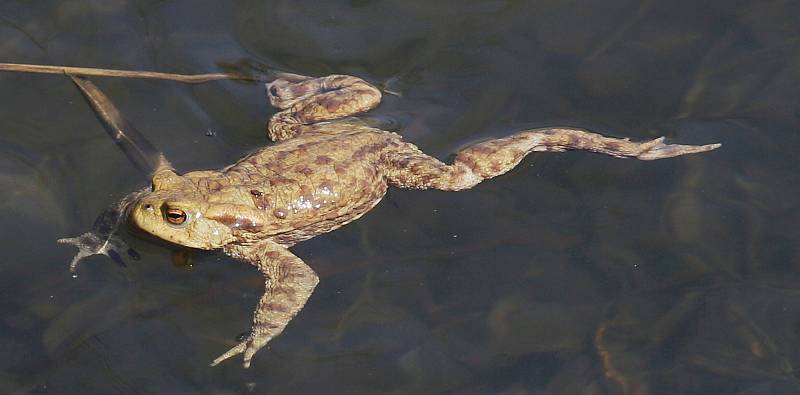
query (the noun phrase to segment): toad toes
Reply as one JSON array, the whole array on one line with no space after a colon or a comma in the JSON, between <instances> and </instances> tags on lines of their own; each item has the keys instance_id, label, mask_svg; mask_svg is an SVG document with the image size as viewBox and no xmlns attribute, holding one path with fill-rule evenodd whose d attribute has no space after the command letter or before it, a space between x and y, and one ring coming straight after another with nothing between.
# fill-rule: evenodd
<instances>
[{"instance_id":1,"label":"toad toes","mask_svg":"<svg viewBox=\"0 0 800 395\"><path fill-rule=\"evenodd\" d=\"M504 138L485 141L463 149L449 165L427 155L395 133L374 128L350 116L372 109L380 103L381 92L369 83L351 76L335 75L319 78L288 75L267 84L267 94L272 105L282 110L273 116L268 125L268 136L277 143L252 153L231 166L218 171L197 171L179 175L171 170L160 170L152 178L152 190L143 193L130 207L130 220L134 225L155 236L180 245L206 250L221 249L227 254L256 266L266 279L266 289L256 308L251 331L246 339L214 360L212 366L243 353L244 366L248 368L255 353L283 331L288 322L302 309L319 281L313 270L288 250L296 243L333 230L361 217L381 200L389 186L405 188L455 191L470 188L484 180L506 173L531 152L582 149L615 156L651 160L707 151L717 148L719 144L696 146L664 144L663 138L641 143L606 137L583 130L558 127L523 131Z\"/></svg>"}]
</instances>

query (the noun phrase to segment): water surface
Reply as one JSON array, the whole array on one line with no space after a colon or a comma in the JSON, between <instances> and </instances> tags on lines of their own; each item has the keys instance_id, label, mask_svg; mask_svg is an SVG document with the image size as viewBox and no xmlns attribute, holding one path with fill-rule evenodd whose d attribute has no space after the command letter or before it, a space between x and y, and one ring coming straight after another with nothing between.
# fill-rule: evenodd
<instances>
[{"instance_id":1,"label":"water surface","mask_svg":"<svg viewBox=\"0 0 800 395\"><path fill-rule=\"evenodd\" d=\"M391 190L389 198L356 223L293 248L321 275L321 284L301 314L244 370L236 360L211 369L207 363L234 344L236 335L247 330L264 281L254 269L218 254L192 254L190 268L172 258L176 248L147 239L128 238L143 258L123 268L104 258L89 259L73 279L66 268L73 251L54 240L87 231L98 212L146 182L112 143L70 81L62 76L0 74L0 218L3 230L0 273L0 393L231 393L790 394L800 391L796 367L800 362L800 219L797 208L800 111L800 6L797 2L593 1L234 1L7 1L0 3L0 61L194 73L275 68L308 75L355 74L402 95L388 96L373 115L398 122L406 139L444 160L465 144L531 127L568 124L641 141L663 135L680 143L722 143L724 148L707 154L654 162L623 160L582 152L533 155L511 173L462 193ZM222 167L266 142L264 124L272 113L258 84L227 81L191 86L171 82L97 79L96 83L181 171Z\"/></svg>"}]
</instances>

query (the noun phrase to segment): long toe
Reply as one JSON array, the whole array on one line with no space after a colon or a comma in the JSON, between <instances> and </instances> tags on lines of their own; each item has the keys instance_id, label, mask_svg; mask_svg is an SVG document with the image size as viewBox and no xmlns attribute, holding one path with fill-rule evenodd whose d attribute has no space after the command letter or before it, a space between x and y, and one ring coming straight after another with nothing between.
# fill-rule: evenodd
<instances>
[{"instance_id":1,"label":"long toe","mask_svg":"<svg viewBox=\"0 0 800 395\"><path fill-rule=\"evenodd\" d=\"M655 160L690 154L705 152L719 148L722 144L712 144L697 146L689 145L667 144L663 143L663 137L644 144L646 148L637 156L638 159L645 160Z\"/></svg>"},{"instance_id":2,"label":"long toe","mask_svg":"<svg viewBox=\"0 0 800 395\"><path fill-rule=\"evenodd\" d=\"M232 357L240 354L244 352L247 347L247 341L244 341L235 346L214 360L209 366L215 366L224 361ZM244 366L247 367L249 366Z\"/></svg>"},{"instance_id":3,"label":"long toe","mask_svg":"<svg viewBox=\"0 0 800 395\"><path fill-rule=\"evenodd\" d=\"M253 335L246 348L244 352L243 362L243 366L247 368L249 367L252 359L256 352L265 346L271 339L271 337L263 334L259 335Z\"/></svg>"}]
</instances>

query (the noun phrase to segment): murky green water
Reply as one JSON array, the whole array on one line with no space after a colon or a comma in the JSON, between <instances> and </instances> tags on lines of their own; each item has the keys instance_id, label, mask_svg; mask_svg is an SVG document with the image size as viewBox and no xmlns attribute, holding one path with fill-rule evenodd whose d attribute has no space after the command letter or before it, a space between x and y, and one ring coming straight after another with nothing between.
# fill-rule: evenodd
<instances>
[{"instance_id":1,"label":"murky green water","mask_svg":"<svg viewBox=\"0 0 800 395\"><path fill-rule=\"evenodd\" d=\"M171 247L150 240L130 239L143 258L123 268L102 257L88 260L74 280L66 270L73 251L54 240L86 231L99 211L145 182L109 139L73 85L62 76L0 74L0 217L3 233L0 260L0 393L203 393L714 394L790 394L800 392L800 247L797 152L800 148L800 3L791 1L738 2L654 1L329 1L6 1L0 2L0 61L188 72L274 67L303 74L352 73L402 93L402 97L388 96L375 114L401 123L406 138L442 159L472 141L535 126L572 125L639 140L663 135L682 143L723 142L723 149L707 154L648 163L577 152L534 155L507 175L462 193L391 191L389 198L358 222L295 247L323 280L303 312L244 371L237 360L212 369L207 364L246 330L263 282L256 270L217 254L194 254L191 269L173 264ZM264 123L271 113L258 84L219 82L190 86L169 82L94 80L181 171L221 167L265 142Z\"/></svg>"}]
</instances>

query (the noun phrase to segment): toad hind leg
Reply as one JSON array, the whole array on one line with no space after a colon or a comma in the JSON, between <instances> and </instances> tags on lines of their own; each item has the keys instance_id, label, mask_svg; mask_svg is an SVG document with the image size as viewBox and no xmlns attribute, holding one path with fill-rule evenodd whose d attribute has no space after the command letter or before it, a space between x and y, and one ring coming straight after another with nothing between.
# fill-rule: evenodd
<instances>
[{"instance_id":1,"label":"toad hind leg","mask_svg":"<svg viewBox=\"0 0 800 395\"><path fill-rule=\"evenodd\" d=\"M226 359L243 353L243 367L248 368L255 353L267 344L271 339L280 334L288 323L302 308L312 293L319 280L314 271L301 260L284 247L267 240L251 246L240 246L226 247L225 252L232 257L246 261L256 266L266 278L265 292L260 299L254 315L251 332L246 339L213 361L210 366L215 366Z\"/></svg>"},{"instance_id":2,"label":"toad hind leg","mask_svg":"<svg viewBox=\"0 0 800 395\"><path fill-rule=\"evenodd\" d=\"M300 80L279 79L267 84L267 95L272 105L283 110L273 115L268 126L268 135L274 141L284 140L296 136L302 126L346 117L370 110L378 105L381 100L381 91L360 78L344 75L331 75L325 77Z\"/></svg>"},{"instance_id":3,"label":"toad hind leg","mask_svg":"<svg viewBox=\"0 0 800 395\"><path fill-rule=\"evenodd\" d=\"M447 165L438 160L423 153L415 146L408 144L407 148L387 158L387 178L392 186L416 189L460 190L470 188L483 180L501 175L512 169L529 153L546 151L559 152L569 149L587 150L623 158L629 157L645 160L653 160L708 151L718 148L721 144L711 144L698 146L665 144L663 137L644 142L632 142L627 139L612 138L580 129L568 128L546 128L520 132L505 138L489 140L467 147L458 153L452 165Z\"/></svg>"}]
</instances>

